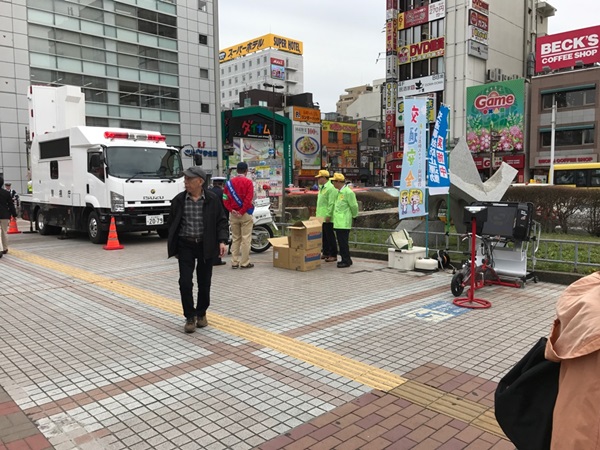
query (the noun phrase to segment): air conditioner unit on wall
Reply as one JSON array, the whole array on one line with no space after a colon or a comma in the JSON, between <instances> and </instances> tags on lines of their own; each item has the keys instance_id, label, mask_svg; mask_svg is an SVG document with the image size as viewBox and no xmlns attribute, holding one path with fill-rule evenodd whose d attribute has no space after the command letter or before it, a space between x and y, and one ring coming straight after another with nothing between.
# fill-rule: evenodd
<instances>
[{"instance_id":1,"label":"air conditioner unit on wall","mask_svg":"<svg viewBox=\"0 0 600 450\"><path fill-rule=\"evenodd\" d=\"M503 77L502 70L499 68L495 68L493 69L489 69L488 72L488 81L502 81Z\"/></svg>"}]
</instances>

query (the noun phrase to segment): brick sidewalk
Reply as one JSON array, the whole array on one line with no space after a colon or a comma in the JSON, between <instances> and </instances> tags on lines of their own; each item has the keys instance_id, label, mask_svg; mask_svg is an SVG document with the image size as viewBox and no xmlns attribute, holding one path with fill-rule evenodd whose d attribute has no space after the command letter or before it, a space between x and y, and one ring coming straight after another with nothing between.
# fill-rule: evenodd
<instances>
[{"instance_id":1,"label":"brick sidewalk","mask_svg":"<svg viewBox=\"0 0 600 450\"><path fill-rule=\"evenodd\" d=\"M0 385L0 450L50 450L54 448L44 436L30 418L29 418Z\"/></svg>"},{"instance_id":2,"label":"brick sidewalk","mask_svg":"<svg viewBox=\"0 0 600 450\"><path fill-rule=\"evenodd\" d=\"M240 273L225 266L215 268L209 326L191 335L184 334L178 292L176 262L165 258L164 241L136 236L119 238L126 248L119 252L105 252L82 237L60 242L54 238L23 234L11 236L11 251L1 262L4 276L0 281L0 370L0 448L109 449L298 449L302 448L369 449L512 449L493 419L493 394L497 381L538 337L546 334L554 316L553 304L563 287L544 283L532 284L523 289L494 287L481 290L481 296L492 301L493 307L484 311L461 310L451 306L450 276L442 273L427 275L387 269L385 263L356 258L352 269L340 270L329 264L313 272L300 273L272 268L270 252L252 257L256 269Z\"/></svg>"}]
</instances>

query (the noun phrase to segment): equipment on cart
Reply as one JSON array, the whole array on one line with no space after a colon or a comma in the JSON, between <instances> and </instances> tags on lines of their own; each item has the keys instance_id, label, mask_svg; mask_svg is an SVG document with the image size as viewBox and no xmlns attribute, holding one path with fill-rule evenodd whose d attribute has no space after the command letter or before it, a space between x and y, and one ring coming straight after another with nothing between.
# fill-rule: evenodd
<instances>
[{"instance_id":1,"label":"equipment on cart","mask_svg":"<svg viewBox=\"0 0 600 450\"><path fill-rule=\"evenodd\" d=\"M465 237L471 237L471 247L470 258L454 276L451 283L451 291L456 296L461 295L465 287L470 286L472 291L488 285L499 285L513 287L523 287L528 279L532 279L537 283L537 278L534 271L527 272L529 248L532 244L532 267L535 268L535 254L538 248L541 229L538 223L533 220L534 207L532 203L501 202L476 202L465 208L463 222L472 224L471 232ZM473 221L477 222L474 229Z\"/></svg>"}]
</instances>

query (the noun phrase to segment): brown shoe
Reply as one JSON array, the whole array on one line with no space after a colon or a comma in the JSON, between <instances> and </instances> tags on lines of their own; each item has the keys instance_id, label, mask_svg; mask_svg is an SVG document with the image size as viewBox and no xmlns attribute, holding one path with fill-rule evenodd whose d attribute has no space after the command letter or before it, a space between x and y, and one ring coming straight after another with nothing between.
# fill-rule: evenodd
<instances>
[{"instance_id":1,"label":"brown shoe","mask_svg":"<svg viewBox=\"0 0 600 450\"><path fill-rule=\"evenodd\" d=\"M249 269L254 267L254 264L252 263L247 264L249 265L244 266L240 266L240 269Z\"/></svg>"},{"instance_id":2,"label":"brown shoe","mask_svg":"<svg viewBox=\"0 0 600 450\"><path fill-rule=\"evenodd\" d=\"M321 257L321 259L326 259L330 257L328 256L323 254Z\"/></svg>"},{"instance_id":3,"label":"brown shoe","mask_svg":"<svg viewBox=\"0 0 600 450\"><path fill-rule=\"evenodd\" d=\"M196 328L196 318L194 317L192 318L186 319L186 324L185 322L184 329L185 333L194 333Z\"/></svg>"},{"instance_id":4,"label":"brown shoe","mask_svg":"<svg viewBox=\"0 0 600 450\"><path fill-rule=\"evenodd\" d=\"M208 326L208 322L206 316L207 315L205 315L197 317L196 322L196 327L198 328L202 328Z\"/></svg>"},{"instance_id":5,"label":"brown shoe","mask_svg":"<svg viewBox=\"0 0 600 450\"><path fill-rule=\"evenodd\" d=\"M337 257L328 257L324 260L327 262L335 262L337 261Z\"/></svg>"}]
</instances>

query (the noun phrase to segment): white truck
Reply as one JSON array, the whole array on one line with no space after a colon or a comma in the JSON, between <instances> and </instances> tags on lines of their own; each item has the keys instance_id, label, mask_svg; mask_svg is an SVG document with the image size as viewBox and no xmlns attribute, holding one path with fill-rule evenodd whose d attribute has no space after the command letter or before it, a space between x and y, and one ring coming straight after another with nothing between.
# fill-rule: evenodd
<instances>
[{"instance_id":1,"label":"white truck","mask_svg":"<svg viewBox=\"0 0 600 450\"><path fill-rule=\"evenodd\" d=\"M85 102L81 88L73 86L50 87L46 86L30 86L28 96L30 115L31 149L30 158L32 194L21 195L22 217L30 222L42 235L59 233L62 229L86 232L93 243L106 243L111 219L114 216L118 232L157 230L160 237L167 237L168 231L166 227L171 199L184 189L181 156L177 149L166 145L165 137L157 132L117 128L85 126Z\"/></svg>"}]
</instances>

